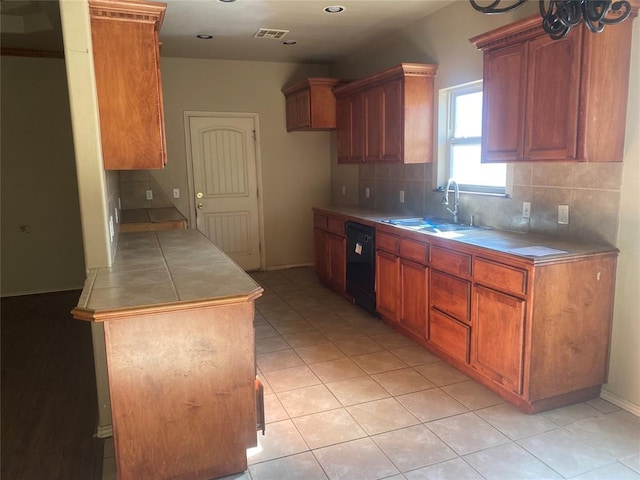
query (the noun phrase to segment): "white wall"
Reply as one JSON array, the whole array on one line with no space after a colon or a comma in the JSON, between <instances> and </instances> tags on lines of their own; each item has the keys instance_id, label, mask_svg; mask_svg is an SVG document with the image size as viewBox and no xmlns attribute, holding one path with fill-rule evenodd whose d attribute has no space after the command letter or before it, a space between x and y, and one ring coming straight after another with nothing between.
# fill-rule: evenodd
<instances>
[{"instance_id":1,"label":"white wall","mask_svg":"<svg viewBox=\"0 0 640 480\"><path fill-rule=\"evenodd\" d=\"M109 229L109 217L114 215L116 197L117 175L113 172L107 175L103 167L96 88L93 61L88 3L84 1L70 0L60 0L60 5L71 114L80 205L86 269L111 266L117 245L117 234L112 239ZM103 325L99 323L92 323L92 331L98 402L98 435L102 437L111 435L111 415L108 385Z\"/></svg>"},{"instance_id":2,"label":"white wall","mask_svg":"<svg viewBox=\"0 0 640 480\"><path fill-rule=\"evenodd\" d=\"M2 221L1 234L2 278L0 291L2 295L19 295L82 288L85 279L82 238L75 162L64 59L15 57L1 56L1 89L2 121L1 137L2 157L1 169Z\"/></svg>"},{"instance_id":3,"label":"white wall","mask_svg":"<svg viewBox=\"0 0 640 480\"><path fill-rule=\"evenodd\" d=\"M640 24L636 19L634 29L632 51L630 85L625 144L619 229L617 246L620 250L618 264L610 362L609 381L603 391L603 397L622 405L640 416L640 93L637 87L640 83Z\"/></svg>"},{"instance_id":4,"label":"white wall","mask_svg":"<svg viewBox=\"0 0 640 480\"><path fill-rule=\"evenodd\" d=\"M168 155L168 163L163 171L151 171L154 178L168 195L175 187L185 193L179 201L174 201L178 209L189 219L188 185L184 122L184 111L235 112L258 113L259 118L263 189L261 193L263 199L266 261L267 268L312 263L312 206L329 204L330 168L330 138L328 132L285 132L285 100L280 88L294 81L309 76L327 76L328 68L324 66L281 63L193 59L181 58L162 58L161 63Z\"/></svg>"}]
</instances>

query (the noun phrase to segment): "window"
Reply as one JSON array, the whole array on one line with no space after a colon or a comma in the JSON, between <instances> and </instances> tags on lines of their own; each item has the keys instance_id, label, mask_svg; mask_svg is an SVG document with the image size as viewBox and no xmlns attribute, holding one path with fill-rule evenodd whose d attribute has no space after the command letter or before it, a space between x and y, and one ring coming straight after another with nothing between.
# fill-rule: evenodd
<instances>
[{"instance_id":1,"label":"window","mask_svg":"<svg viewBox=\"0 0 640 480\"><path fill-rule=\"evenodd\" d=\"M473 83L447 89L441 97L446 103L446 136L445 170L447 178L453 177L458 183L461 191L482 193L505 194L506 180L506 164L481 164L482 102L482 82Z\"/></svg>"}]
</instances>

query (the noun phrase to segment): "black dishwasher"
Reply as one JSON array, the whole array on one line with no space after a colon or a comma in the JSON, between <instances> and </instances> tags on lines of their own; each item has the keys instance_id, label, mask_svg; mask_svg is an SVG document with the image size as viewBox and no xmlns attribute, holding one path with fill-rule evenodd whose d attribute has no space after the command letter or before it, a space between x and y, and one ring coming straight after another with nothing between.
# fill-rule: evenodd
<instances>
[{"instance_id":1,"label":"black dishwasher","mask_svg":"<svg viewBox=\"0 0 640 480\"><path fill-rule=\"evenodd\" d=\"M370 312L375 314L375 228L355 222L347 221L346 226L347 243L346 262L346 292L354 299L355 303Z\"/></svg>"}]
</instances>

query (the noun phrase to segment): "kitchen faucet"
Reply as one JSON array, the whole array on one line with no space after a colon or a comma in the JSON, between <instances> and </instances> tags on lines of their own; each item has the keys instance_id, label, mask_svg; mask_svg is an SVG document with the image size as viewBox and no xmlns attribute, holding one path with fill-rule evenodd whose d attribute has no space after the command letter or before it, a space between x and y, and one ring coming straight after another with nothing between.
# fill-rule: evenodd
<instances>
[{"instance_id":1,"label":"kitchen faucet","mask_svg":"<svg viewBox=\"0 0 640 480\"><path fill-rule=\"evenodd\" d=\"M459 186L456 180L450 178L447 182L444 190L444 194L442 200L440 204L447 205L447 211L453 215L453 222L458 224L458 217L459 195ZM454 187L454 205L453 210L448 207L449 203L449 190L452 183Z\"/></svg>"}]
</instances>

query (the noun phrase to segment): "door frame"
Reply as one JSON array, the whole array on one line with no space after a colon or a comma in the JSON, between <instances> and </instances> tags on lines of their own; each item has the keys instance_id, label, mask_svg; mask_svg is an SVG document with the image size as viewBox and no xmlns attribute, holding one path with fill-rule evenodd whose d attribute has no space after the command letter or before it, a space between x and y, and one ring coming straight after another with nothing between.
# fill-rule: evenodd
<instances>
[{"instance_id":1,"label":"door frame","mask_svg":"<svg viewBox=\"0 0 640 480\"><path fill-rule=\"evenodd\" d=\"M191 138L190 131L190 118L195 117L249 118L253 119L255 131L254 141L256 168L256 175L258 211L258 228L260 251L260 271L266 270L266 251L264 239L264 220L263 197L261 158L259 117L259 113L231 112L189 111L184 111L184 128L188 179L189 201L189 224L191 228L197 228L196 219L196 208L194 196L195 188Z\"/></svg>"}]
</instances>

